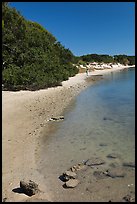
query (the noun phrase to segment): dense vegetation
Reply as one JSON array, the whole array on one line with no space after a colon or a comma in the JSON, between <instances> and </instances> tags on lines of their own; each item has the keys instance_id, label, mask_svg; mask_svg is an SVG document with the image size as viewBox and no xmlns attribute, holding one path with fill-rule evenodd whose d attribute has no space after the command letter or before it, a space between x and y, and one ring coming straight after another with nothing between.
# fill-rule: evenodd
<instances>
[{"instance_id":1,"label":"dense vegetation","mask_svg":"<svg viewBox=\"0 0 137 204\"><path fill-rule=\"evenodd\" d=\"M84 55L79 57L79 59L76 59L82 64L90 62L94 62L103 63L101 62L108 63L120 63L125 65L129 64L127 65L134 65L135 63L135 56L119 55L109 56L111 55L105 55L91 54L87 54L89 55Z\"/></svg>"},{"instance_id":2,"label":"dense vegetation","mask_svg":"<svg viewBox=\"0 0 137 204\"><path fill-rule=\"evenodd\" d=\"M2 74L2 82L5 88L10 90L25 89L36 89L60 85L61 81L67 80L69 76L74 76L79 71L73 64L75 61L75 57L69 49L65 49L57 40L52 34L47 31L47 30L37 23L25 20L15 8L10 8L7 3L3 2L2 7L2 57L3 61Z\"/></svg>"},{"instance_id":3,"label":"dense vegetation","mask_svg":"<svg viewBox=\"0 0 137 204\"><path fill-rule=\"evenodd\" d=\"M118 62L122 64L127 64L131 65L135 64L135 56L119 55L112 56L106 55L91 54L80 56L74 56L72 52L64 47L56 38L38 23L25 20L23 16L14 8L10 7L7 2L2 2L2 58L3 62L2 69L2 84L4 85L4 89L10 90L29 89L33 90L43 88L60 85L62 81L67 80L70 76L74 76L79 71L75 65L80 64L85 64L89 62L100 62L109 63Z\"/></svg>"}]
</instances>

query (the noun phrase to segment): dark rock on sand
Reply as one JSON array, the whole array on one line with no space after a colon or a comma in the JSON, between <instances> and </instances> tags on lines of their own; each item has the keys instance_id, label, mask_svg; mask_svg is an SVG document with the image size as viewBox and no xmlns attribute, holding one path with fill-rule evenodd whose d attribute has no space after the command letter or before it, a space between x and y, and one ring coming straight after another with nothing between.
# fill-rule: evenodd
<instances>
[{"instance_id":1,"label":"dark rock on sand","mask_svg":"<svg viewBox=\"0 0 137 204\"><path fill-rule=\"evenodd\" d=\"M101 147L106 146L108 145L105 143L100 143L99 146L103 146Z\"/></svg>"},{"instance_id":2,"label":"dark rock on sand","mask_svg":"<svg viewBox=\"0 0 137 204\"><path fill-rule=\"evenodd\" d=\"M63 173L63 179L64 181L68 181L70 179L75 179L77 175L76 174L76 173L71 171L67 171Z\"/></svg>"},{"instance_id":3,"label":"dark rock on sand","mask_svg":"<svg viewBox=\"0 0 137 204\"><path fill-rule=\"evenodd\" d=\"M105 172L106 175L112 177L110 178L123 177L126 175L125 173L121 167L116 168L110 169Z\"/></svg>"},{"instance_id":4,"label":"dark rock on sand","mask_svg":"<svg viewBox=\"0 0 137 204\"><path fill-rule=\"evenodd\" d=\"M105 164L105 161L99 158L91 158L87 160L84 164L88 166L92 166Z\"/></svg>"},{"instance_id":5,"label":"dark rock on sand","mask_svg":"<svg viewBox=\"0 0 137 204\"><path fill-rule=\"evenodd\" d=\"M79 180L75 179L71 179L65 183L65 186L68 188L72 188L76 187L79 183Z\"/></svg>"},{"instance_id":6,"label":"dark rock on sand","mask_svg":"<svg viewBox=\"0 0 137 204\"><path fill-rule=\"evenodd\" d=\"M133 167L134 169L135 165L135 162L125 162L124 161L123 166L129 167Z\"/></svg>"},{"instance_id":7,"label":"dark rock on sand","mask_svg":"<svg viewBox=\"0 0 137 204\"><path fill-rule=\"evenodd\" d=\"M20 181L20 187L25 194L29 196L35 195L35 194L39 192L38 186L39 185L34 182L30 180L28 181L30 182Z\"/></svg>"},{"instance_id":8,"label":"dark rock on sand","mask_svg":"<svg viewBox=\"0 0 137 204\"><path fill-rule=\"evenodd\" d=\"M48 120L51 121L57 121L64 120L64 116L59 116L57 117L52 117Z\"/></svg>"}]
</instances>

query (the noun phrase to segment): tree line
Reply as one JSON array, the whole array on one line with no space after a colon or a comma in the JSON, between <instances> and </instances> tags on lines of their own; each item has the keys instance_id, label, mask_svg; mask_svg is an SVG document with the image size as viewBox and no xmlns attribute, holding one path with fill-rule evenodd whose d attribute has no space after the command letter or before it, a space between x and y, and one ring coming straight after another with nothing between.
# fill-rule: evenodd
<instances>
[{"instance_id":1,"label":"tree line","mask_svg":"<svg viewBox=\"0 0 137 204\"><path fill-rule=\"evenodd\" d=\"M102 63L120 63L126 65L135 65L135 56L121 55L116 55L112 56L108 55L90 54L86 54L88 55L83 55L77 58L77 62L78 60L81 64L82 62L85 63L95 62Z\"/></svg>"}]
</instances>

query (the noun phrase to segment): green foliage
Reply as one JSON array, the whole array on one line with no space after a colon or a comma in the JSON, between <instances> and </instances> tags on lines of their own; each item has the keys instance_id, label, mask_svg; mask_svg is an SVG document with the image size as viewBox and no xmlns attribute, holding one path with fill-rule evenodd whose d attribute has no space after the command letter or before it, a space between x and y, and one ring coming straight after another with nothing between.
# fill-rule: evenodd
<instances>
[{"instance_id":1,"label":"green foliage","mask_svg":"<svg viewBox=\"0 0 137 204\"><path fill-rule=\"evenodd\" d=\"M69 49L65 49L59 42L57 42L56 38L43 27L37 23L25 20L16 9L10 7L6 4L2 4L2 21L4 24L2 31L2 55L3 59L2 76L2 82L5 88L9 90L30 89L36 89L43 88L60 85L63 80L67 80L69 76L74 76L79 71L76 67L72 65L75 61L75 57Z\"/></svg>"},{"instance_id":2,"label":"green foliage","mask_svg":"<svg viewBox=\"0 0 137 204\"><path fill-rule=\"evenodd\" d=\"M109 56L111 55L105 55L91 54L87 54L89 55L84 55L76 58L77 60L77 64L79 64L79 62L82 62L81 64L85 64L83 62L88 63L89 62L108 63L120 63L126 65L135 65L135 56L119 55Z\"/></svg>"},{"instance_id":3,"label":"green foliage","mask_svg":"<svg viewBox=\"0 0 137 204\"><path fill-rule=\"evenodd\" d=\"M130 65L135 65L135 56L119 55L114 55L114 61L122 64L127 65L127 64Z\"/></svg>"},{"instance_id":4,"label":"green foliage","mask_svg":"<svg viewBox=\"0 0 137 204\"><path fill-rule=\"evenodd\" d=\"M80 56L80 59L86 62L101 62L108 63L113 62L113 57L108 55L103 55L93 54L90 54L86 55Z\"/></svg>"}]
</instances>

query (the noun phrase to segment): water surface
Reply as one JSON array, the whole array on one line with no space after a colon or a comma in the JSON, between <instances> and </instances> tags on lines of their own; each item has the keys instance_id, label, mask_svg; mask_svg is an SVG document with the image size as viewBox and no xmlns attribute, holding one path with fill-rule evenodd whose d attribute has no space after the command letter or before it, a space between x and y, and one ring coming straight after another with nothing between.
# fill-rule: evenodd
<instances>
[{"instance_id":1,"label":"water surface","mask_svg":"<svg viewBox=\"0 0 137 204\"><path fill-rule=\"evenodd\" d=\"M117 72L110 73L105 75L104 79L89 87L78 95L73 103L68 108L66 112L64 121L54 123L58 130L46 140L43 157L41 160L45 162L41 171L46 176L48 171L49 173L47 179L51 177L56 180L57 176L73 165L76 164L93 156L99 157L107 161L105 165L107 168L112 163L111 159L107 158L107 155L111 153L117 153L119 156L116 163L130 162L135 160L135 69L132 68ZM50 155L50 157L46 157L46 155Z\"/></svg>"}]
</instances>

